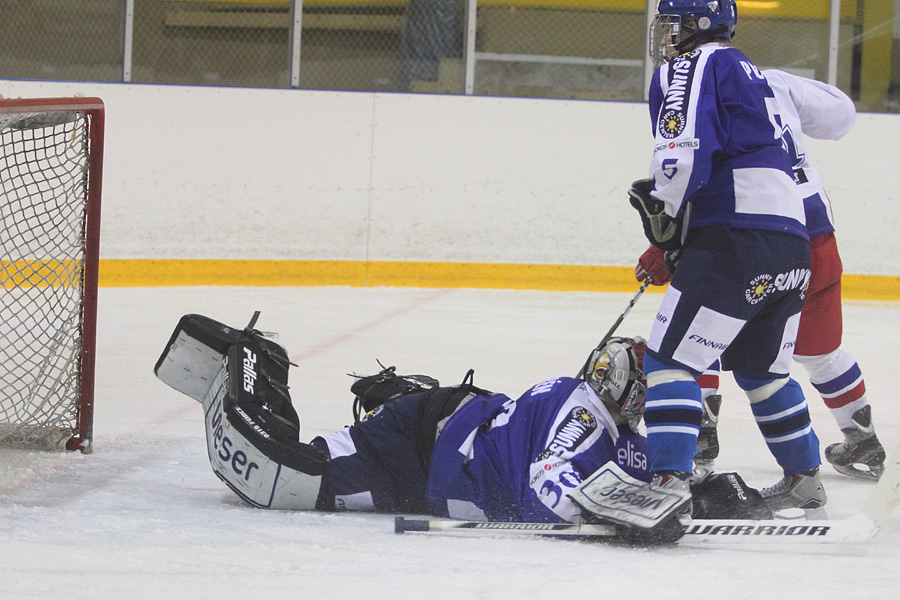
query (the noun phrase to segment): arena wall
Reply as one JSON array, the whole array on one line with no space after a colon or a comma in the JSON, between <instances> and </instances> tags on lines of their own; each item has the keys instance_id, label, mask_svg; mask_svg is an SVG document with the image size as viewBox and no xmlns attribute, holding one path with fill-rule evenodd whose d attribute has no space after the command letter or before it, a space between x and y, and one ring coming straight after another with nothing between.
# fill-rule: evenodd
<instances>
[{"instance_id":1,"label":"arena wall","mask_svg":"<svg viewBox=\"0 0 900 600\"><path fill-rule=\"evenodd\" d=\"M638 103L268 89L198 87L0 80L0 94L6 97L99 96L107 108L101 255L101 285L253 284L258 285L399 285L633 290L632 265L646 246L637 215L625 200L630 181L646 176L652 141L645 104ZM900 115L863 113L854 130L839 142L809 142L808 148L823 175L833 201L845 271L845 288L851 297L900 299L900 210L890 140L900 139Z\"/></svg>"}]
</instances>

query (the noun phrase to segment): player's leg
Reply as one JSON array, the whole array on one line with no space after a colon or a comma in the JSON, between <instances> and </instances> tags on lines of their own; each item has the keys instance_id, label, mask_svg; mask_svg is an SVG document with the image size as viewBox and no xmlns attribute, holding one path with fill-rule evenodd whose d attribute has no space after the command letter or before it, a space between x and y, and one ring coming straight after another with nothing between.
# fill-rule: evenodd
<instances>
[{"instance_id":1,"label":"player's leg","mask_svg":"<svg viewBox=\"0 0 900 600\"><path fill-rule=\"evenodd\" d=\"M807 369L811 382L820 394L840 427L845 441L829 445L825 450L825 458L841 473L864 479L877 480L884 469L885 451L876 434L872 418L871 408L866 398L864 381L858 366L850 354L840 348L830 353L819 356L794 356Z\"/></svg>"},{"instance_id":2,"label":"player's leg","mask_svg":"<svg viewBox=\"0 0 900 600\"><path fill-rule=\"evenodd\" d=\"M820 394L844 435L844 441L827 446L824 457L840 472L865 479L878 479L884 467L885 452L875 433L863 376L855 359L840 347L842 334L841 285L842 266L834 235L829 234L813 238L811 243L812 275L801 319L794 359L807 370L812 385Z\"/></svg>"},{"instance_id":3,"label":"player's leg","mask_svg":"<svg viewBox=\"0 0 900 600\"><path fill-rule=\"evenodd\" d=\"M788 508L817 509L824 505L827 499L818 471L820 462L818 440L813 430L806 401L798 383L789 377L774 378L763 378L735 372L735 380L748 396L754 417L770 451L784 472L784 477L773 486L762 489L762 496L771 510L776 511Z\"/></svg>"},{"instance_id":4,"label":"player's leg","mask_svg":"<svg viewBox=\"0 0 900 600\"><path fill-rule=\"evenodd\" d=\"M652 329L644 362L648 385L645 419L651 456L651 469L654 473L675 472L683 476L692 472L703 412L702 395L698 377L715 362L741 330L746 322L745 289L734 282L735 264L729 247L734 245L732 237L724 227L709 227L689 240L682 253L678 268L662 302Z\"/></svg>"},{"instance_id":5,"label":"player's leg","mask_svg":"<svg viewBox=\"0 0 900 600\"><path fill-rule=\"evenodd\" d=\"M759 303L760 310L751 317L746 328L722 356L722 367L733 371L735 380L750 400L752 412L769 450L783 470L784 477L772 487L762 489L762 496L773 511L789 508L818 509L828 501L818 473L820 460L818 439L813 429L806 400L800 385L789 376L792 355L801 316L804 289L809 270L799 263L792 263L787 269L771 274L771 289L763 294L763 301ZM776 244L785 255L791 244Z\"/></svg>"},{"instance_id":6,"label":"player's leg","mask_svg":"<svg viewBox=\"0 0 900 600\"><path fill-rule=\"evenodd\" d=\"M378 407L352 426L314 439L312 443L327 450L330 460L329 468L322 495L321 507L326 510L424 513L425 475L417 454L415 432L416 418L422 394L417 393L392 400Z\"/></svg>"},{"instance_id":7,"label":"player's leg","mask_svg":"<svg viewBox=\"0 0 900 600\"><path fill-rule=\"evenodd\" d=\"M440 426L464 403L479 395L490 395L489 391L471 385L471 370L461 386L439 387L400 396L379 404L351 427L315 439L312 443L326 449L331 459L320 502L322 508L330 510L424 513L428 512L425 494L431 456ZM364 406L372 405L366 398L384 398L382 391L396 388L393 379L381 377L378 382L366 384L366 396L361 400ZM427 380L436 384L436 380L423 376L415 376L419 382Z\"/></svg>"},{"instance_id":8,"label":"player's leg","mask_svg":"<svg viewBox=\"0 0 900 600\"><path fill-rule=\"evenodd\" d=\"M715 362L712 366L699 375L698 382L701 390L702 414L697 444L697 450L694 460L694 476L697 481L715 470L715 461L719 453L719 444L717 432L717 428L722 397L718 392L720 373L719 361Z\"/></svg>"}]
</instances>

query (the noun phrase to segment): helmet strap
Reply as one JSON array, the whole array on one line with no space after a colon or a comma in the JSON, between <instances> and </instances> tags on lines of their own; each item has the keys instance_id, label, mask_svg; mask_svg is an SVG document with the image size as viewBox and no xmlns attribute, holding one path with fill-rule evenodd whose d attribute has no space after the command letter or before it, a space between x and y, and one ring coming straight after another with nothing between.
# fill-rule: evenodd
<instances>
[{"instance_id":1,"label":"helmet strap","mask_svg":"<svg viewBox=\"0 0 900 600\"><path fill-rule=\"evenodd\" d=\"M696 47L727 32L727 27L723 25L707 31L696 31L692 33L686 38L673 46L678 55L682 54L687 51L692 50Z\"/></svg>"}]
</instances>

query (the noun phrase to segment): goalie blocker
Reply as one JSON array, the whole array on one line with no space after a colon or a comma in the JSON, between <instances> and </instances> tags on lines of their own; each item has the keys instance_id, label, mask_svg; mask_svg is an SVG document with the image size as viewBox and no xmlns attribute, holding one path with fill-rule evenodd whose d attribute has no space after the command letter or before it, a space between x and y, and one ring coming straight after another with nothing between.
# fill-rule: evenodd
<instances>
[{"instance_id":1,"label":"goalie blocker","mask_svg":"<svg viewBox=\"0 0 900 600\"><path fill-rule=\"evenodd\" d=\"M685 534L684 517L702 520L719 519L769 520L774 516L763 502L758 491L749 487L737 473L712 474L691 486L691 492L651 486L630 476L614 463L609 463L592 475L570 493L570 497L582 509L586 523L611 523L617 525L615 537L639 543L660 544L675 542Z\"/></svg>"},{"instance_id":2,"label":"goalie blocker","mask_svg":"<svg viewBox=\"0 0 900 600\"><path fill-rule=\"evenodd\" d=\"M158 378L173 388L199 401L203 405L208 455L213 472L243 500L257 507L280 509L313 510L317 508L322 479L329 461L328 453L312 445L299 442L300 428L299 419L291 403L287 383L290 362L284 349L253 328L257 314L244 330L236 330L201 315L187 315L181 318L154 370Z\"/></svg>"}]
</instances>

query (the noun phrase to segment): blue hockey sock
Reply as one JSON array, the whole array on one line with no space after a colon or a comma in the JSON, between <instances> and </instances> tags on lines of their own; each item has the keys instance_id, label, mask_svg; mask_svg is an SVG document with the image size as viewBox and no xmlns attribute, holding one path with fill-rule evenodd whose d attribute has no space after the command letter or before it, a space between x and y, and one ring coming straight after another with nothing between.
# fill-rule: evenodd
<instances>
[{"instance_id":1,"label":"blue hockey sock","mask_svg":"<svg viewBox=\"0 0 900 600\"><path fill-rule=\"evenodd\" d=\"M648 383L644 419L646 424L651 463L651 470L655 472L669 470L692 473L697 438L702 414L702 408L700 388L693 374L679 366L662 362L647 353L644 358L644 368Z\"/></svg>"},{"instance_id":2,"label":"blue hockey sock","mask_svg":"<svg viewBox=\"0 0 900 600\"><path fill-rule=\"evenodd\" d=\"M812 427L805 397L799 384L791 378L773 379L756 378L734 373L735 380L746 393L751 402L751 409L761 432L771 453L787 475L802 473L820 465L819 441Z\"/></svg>"}]
</instances>

